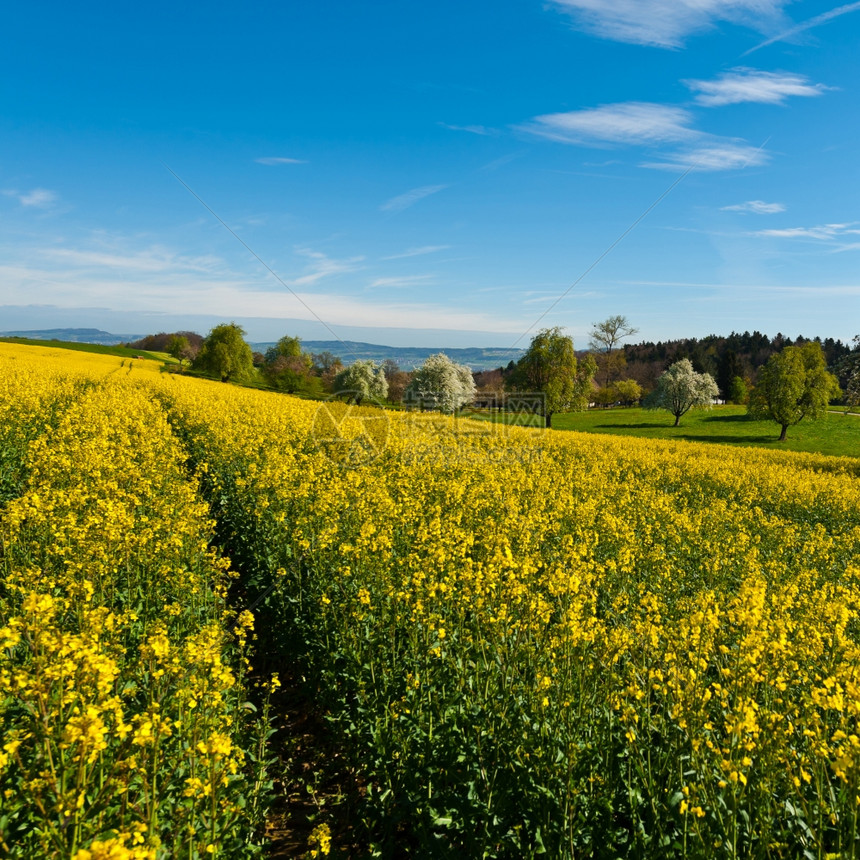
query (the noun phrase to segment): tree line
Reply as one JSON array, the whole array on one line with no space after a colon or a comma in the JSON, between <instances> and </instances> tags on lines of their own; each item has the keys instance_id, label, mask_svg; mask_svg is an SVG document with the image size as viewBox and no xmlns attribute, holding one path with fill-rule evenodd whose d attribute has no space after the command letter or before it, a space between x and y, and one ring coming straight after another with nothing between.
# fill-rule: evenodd
<instances>
[{"instance_id":1,"label":"tree line","mask_svg":"<svg viewBox=\"0 0 860 860\"><path fill-rule=\"evenodd\" d=\"M305 353L298 337L284 336L264 354L253 352L236 322L217 325L204 338L192 332L153 335L129 345L136 348L165 351L178 360L179 368L227 381L262 385L288 393L311 397L340 396L357 403L373 401L452 413L468 404L505 406L511 398L516 408L522 408L524 394L532 397L548 428L555 413L585 410L588 406L641 405L673 413L676 427L688 410L721 400L747 404L750 416L777 421L783 440L790 425L822 415L829 403L845 394L848 405L860 406L860 335L854 338L853 348L837 340L770 338L758 332L628 346L621 342L639 332L620 314L592 325L588 352L577 354L572 339L557 327L537 331L521 358L504 368L474 373L440 352L427 358L422 366L408 373L391 361L358 360L348 365L331 353Z\"/></svg>"}]
</instances>

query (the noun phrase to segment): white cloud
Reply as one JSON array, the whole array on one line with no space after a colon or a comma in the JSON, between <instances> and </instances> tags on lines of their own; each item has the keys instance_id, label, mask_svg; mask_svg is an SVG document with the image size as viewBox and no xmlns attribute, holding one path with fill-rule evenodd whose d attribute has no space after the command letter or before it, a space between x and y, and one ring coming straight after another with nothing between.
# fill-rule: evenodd
<instances>
[{"instance_id":1,"label":"white cloud","mask_svg":"<svg viewBox=\"0 0 860 860\"><path fill-rule=\"evenodd\" d=\"M631 145L656 147L663 144L675 149L656 155L657 160L646 161L641 165L652 169L673 170L692 168L705 171L736 169L765 163L769 157L762 147L754 147L741 140L710 135L691 127L693 116L683 108L652 103L628 102L591 109L539 116L523 127L526 131L563 143L595 146L608 145Z\"/></svg>"},{"instance_id":2,"label":"white cloud","mask_svg":"<svg viewBox=\"0 0 860 860\"><path fill-rule=\"evenodd\" d=\"M304 164L309 163L305 160L298 159L287 157L263 157L255 159L255 162L267 166L273 166L287 164Z\"/></svg>"},{"instance_id":3,"label":"white cloud","mask_svg":"<svg viewBox=\"0 0 860 860\"><path fill-rule=\"evenodd\" d=\"M808 30L821 25L850 12L860 10L860 2L852 2L836 8L800 23L746 51L743 56L747 55L776 42L790 40Z\"/></svg>"},{"instance_id":4,"label":"white cloud","mask_svg":"<svg viewBox=\"0 0 860 860\"><path fill-rule=\"evenodd\" d=\"M697 93L695 101L699 104L710 107L747 102L781 104L790 96L819 96L829 88L819 84L811 84L805 76L796 74L777 72L766 72L748 68L735 68L713 81L695 80L683 81L690 89Z\"/></svg>"},{"instance_id":5,"label":"white cloud","mask_svg":"<svg viewBox=\"0 0 860 860\"><path fill-rule=\"evenodd\" d=\"M647 144L684 141L694 138L698 133L689 127L693 119L689 112L679 107L643 102L626 102L582 110L538 116L523 128L534 134L567 143Z\"/></svg>"},{"instance_id":6,"label":"white cloud","mask_svg":"<svg viewBox=\"0 0 860 860\"><path fill-rule=\"evenodd\" d=\"M686 37L692 33L711 28L721 21L746 26L763 33L772 32L785 21L782 11L788 0L554 0L556 6L571 14L579 27L600 37L625 42L669 48L681 48Z\"/></svg>"},{"instance_id":7,"label":"white cloud","mask_svg":"<svg viewBox=\"0 0 860 860\"><path fill-rule=\"evenodd\" d=\"M390 199L380 206L381 211L399 212L408 208L424 198L443 190L449 186L446 185L431 185L416 188Z\"/></svg>"},{"instance_id":8,"label":"white cloud","mask_svg":"<svg viewBox=\"0 0 860 860\"><path fill-rule=\"evenodd\" d=\"M59 198L56 192L42 188L37 188L26 192L20 192L14 189L4 190L3 192L6 196L10 196L16 198L22 206L37 208L48 208L58 201Z\"/></svg>"},{"instance_id":9,"label":"white cloud","mask_svg":"<svg viewBox=\"0 0 860 860\"><path fill-rule=\"evenodd\" d=\"M743 142L717 138L703 138L703 142L699 145L669 154L664 161L642 163L644 167L667 170L686 170L690 168L699 171L715 171L737 169L762 165L770 159L763 147L757 148Z\"/></svg>"},{"instance_id":10,"label":"white cloud","mask_svg":"<svg viewBox=\"0 0 860 860\"><path fill-rule=\"evenodd\" d=\"M807 227L797 227L756 231L753 235L766 237L796 239L809 239L828 242L837 242L844 237L860 235L860 229L858 229L858 222L838 223Z\"/></svg>"},{"instance_id":11,"label":"white cloud","mask_svg":"<svg viewBox=\"0 0 860 860\"><path fill-rule=\"evenodd\" d=\"M401 253L383 257L382 260L395 260L424 255L433 253L450 248L450 245L429 245L408 249Z\"/></svg>"},{"instance_id":12,"label":"white cloud","mask_svg":"<svg viewBox=\"0 0 860 860\"><path fill-rule=\"evenodd\" d=\"M733 211L742 213L757 214L774 214L784 212L786 208L782 203L769 203L759 200L752 200L742 203L721 207L721 211Z\"/></svg>"}]
</instances>

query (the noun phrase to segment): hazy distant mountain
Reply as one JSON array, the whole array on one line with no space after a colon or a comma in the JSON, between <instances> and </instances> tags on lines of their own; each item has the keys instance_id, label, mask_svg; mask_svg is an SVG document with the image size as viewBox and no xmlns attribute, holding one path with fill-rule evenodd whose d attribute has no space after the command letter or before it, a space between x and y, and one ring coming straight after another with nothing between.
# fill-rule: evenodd
<instances>
[{"instance_id":1,"label":"hazy distant mountain","mask_svg":"<svg viewBox=\"0 0 860 860\"><path fill-rule=\"evenodd\" d=\"M467 366L476 371L493 369L517 360L524 350L513 348L486 348L398 347L352 341L324 341L302 340L302 348L307 352L314 353L329 352L339 357L347 365L358 359L369 359L381 362L391 358L404 370L410 370L421 365L426 358L434 353L443 352L456 362ZM20 330L0 332L0 337L21 337L37 340L51 340L109 345L139 341L146 336L138 334L116 334L93 328L57 328L38 330ZM275 342L259 342L250 344L254 350L265 352Z\"/></svg>"},{"instance_id":2,"label":"hazy distant mountain","mask_svg":"<svg viewBox=\"0 0 860 860\"><path fill-rule=\"evenodd\" d=\"M421 365L428 356L442 351L456 362L467 366L474 370L487 370L507 365L511 360L516 361L522 354L523 350L514 348L477 348L397 347L350 341L320 341L302 340L302 347L305 352L316 353L329 352L339 357L347 365L358 359L370 359L380 362L390 359L394 361L404 370L410 370ZM275 344L272 342L251 344L253 349L263 352Z\"/></svg>"},{"instance_id":3,"label":"hazy distant mountain","mask_svg":"<svg viewBox=\"0 0 860 860\"><path fill-rule=\"evenodd\" d=\"M127 334L118 335L97 329L87 328L61 328L53 329L0 332L1 337L22 337L37 340L55 340L69 342L89 343L104 345L115 345L139 339L142 335L132 334Z\"/></svg>"}]
</instances>

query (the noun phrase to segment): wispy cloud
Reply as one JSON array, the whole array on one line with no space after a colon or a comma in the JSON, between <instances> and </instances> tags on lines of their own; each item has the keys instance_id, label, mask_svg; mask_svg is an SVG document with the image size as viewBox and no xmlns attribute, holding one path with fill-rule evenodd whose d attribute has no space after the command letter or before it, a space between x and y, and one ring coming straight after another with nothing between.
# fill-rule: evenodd
<instances>
[{"instance_id":1,"label":"wispy cloud","mask_svg":"<svg viewBox=\"0 0 860 860\"><path fill-rule=\"evenodd\" d=\"M511 162L520 156L523 153L517 152L501 156L481 166L478 170L491 172L496 170Z\"/></svg>"},{"instance_id":2,"label":"wispy cloud","mask_svg":"<svg viewBox=\"0 0 860 860\"><path fill-rule=\"evenodd\" d=\"M364 259L363 255L341 260L334 259L321 252L306 248L297 248L296 253L309 259L304 274L298 277L285 279L290 286L310 286L325 278L357 271L362 267L358 266Z\"/></svg>"},{"instance_id":3,"label":"wispy cloud","mask_svg":"<svg viewBox=\"0 0 860 860\"><path fill-rule=\"evenodd\" d=\"M786 22L781 10L789 0L554 0L556 6L571 14L577 27L600 37L624 42L668 48L680 48L687 37L693 33L714 27L719 21L742 25L763 33L771 33Z\"/></svg>"},{"instance_id":4,"label":"wispy cloud","mask_svg":"<svg viewBox=\"0 0 860 860\"><path fill-rule=\"evenodd\" d=\"M537 116L523 128L534 134L566 143L621 144L636 145L673 142L688 140L696 136L697 132L689 127L693 118L689 112L679 107L643 102L628 102L601 106L596 108Z\"/></svg>"},{"instance_id":5,"label":"wispy cloud","mask_svg":"<svg viewBox=\"0 0 860 860\"><path fill-rule=\"evenodd\" d=\"M668 154L663 161L646 162L641 165L652 169L673 170L685 170L691 168L698 171L717 171L738 169L765 164L769 159L768 153L761 147L754 147L742 141L713 138L712 142L708 142L680 151Z\"/></svg>"},{"instance_id":6,"label":"wispy cloud","mask_svg":"<svg viewBox=\"0 0 860 860\"><path fill-rule=\"evenodd\" d=\"M839 242L842 238L860 235L859 222L852 222L848 223L837 223L808 227L796 227L756 231L753 235L766 237L794 239L808 239L826 242Z\"/></svg>"},{"instance_id":7,"label":"wispy cloud","mask_svg":"<svg viewBox=\"0 0 860 860\"><path fill-rule=\"evenodd\" d=\"M255 162L267 166L273 166L289 164L304 164L309 163L305 160L287 157L262 157L255 159Z\"/></svg>"},{"instance_id":8,"label":"wispy cloud","mask_svg":"<svg viewBox=\"0 0 860 860\"><path fill-rule=\"evenodd\" d=\"M451 245L429 245L408 249L402 253L387 256L380 258L383 260L395 260L425 255L448 249Z\"/></svg>"},{"instance_id":9,"label":"wispy cloud","mask_svg":"<svg viewBox=\"0 0 860 860\"><path fill-rule=\"evenodd\" d=\"M683 81L690 89L697 93L695 99L698 104L710 107L747 102L782 104L789 96L802 96L809 97L822 95L829 88L820 84L813 84L803 75L779 72L767 72L741 67L725 73L714 81L690 80Z\"/></svg>"},{"instance_id":10,"label":"wispy cloud","mask_svg":"<svg viewBox=\"0 0 860 860\"><path fill-rule=\"evenodd\" d=\"M464 125L456 125L443 122L439 122L438 125L449 130L466 132L481 136L490 136L498 134L498 129L476 124Z\"/></svg>"},{"instance_id":11,"label":"wispy cloud","mask_svg":"<svg viewBox=\"0 0 860 860\"><path fill-rule=\"evenodd\" d=\"M371 281L368 286L372 288L384 288L407 287L426 282L434 277L432 274L422 274L418 275L414 275L383 277L377 278Z\"/></svg>"},{"instance_id":12,"label":"wispy cloud","mask_svg":"<svg viewBox=\"0 0 860 860\"><path fill-rule=\"evenodd\" d=\"M724 283L678 282L638 280L627 280L618 282L624 285L667 288L701 288L740 291L749 294L754 292L769 293L791 293L803 295L860 295L860 284L825 285L805 286L745 283Z\"/></svg>"},{"instance_id":13,"label":"wispy cloud","mask_svg":"<svg viewBox=\"0 0 860 860\"><path fill-rule=\"evenodd\" d=\"M654 169L671 170L692 168L707 171L734 169L765 163L769 157L762 147L756 148L741 140L710 135L693 128L693 115L685 109L675 106L638 102L628 102L591 109L539 116L522 128L534 134L564 143L597 146L629 145L655 148L669 145L672 151L657 155L655 160L644 162L642 166Z\"/></svg>"},{"instance_id":14,"label":"wispy cloud","mask_svg":"<svg viewBox=\"0 0 860 860\"><path fill-rule=\"evenodd\" d=\"M778 203L769 203L759 200L751 200L743 203L730 205L721 207L721 211L730 211L748 214L775 214L784 212L786 208L784 204Z\"/></svg>"},{"instance_id":15,"label":"wispy cloud","mask_svg":"<svg viewBox=\"0 0 860 860\"><path fill-rule=\"evenodd\" d=\"M159 246L153 246L136 252L125 252L121 250L80 249L60 248L42 248L39 253L44 258L91 271L102 269L120 270L132 273L152 273L170 271L210 272L222 263L220 259L212 256L189 257L171 252Z\"/></svg>"},{"instance_id":16,"label":"wispy cloud","mask_svg":"<svg viewBox=\"0 0 860 860\"><path fill-rule=\"evenodd\" d=\"M22 192L12 189L4 190L3 194L7 196L14 197L23 207L42 208L49 208L55 204L59 198L56 192L42 188L36 188L26 192Z\"/></svg>"},{"instance_id":17,"label":"wispy cloud","mask_svg":"<svg viewBox=\"0 0 860 860\"><path fill-rule=\"evenodd\" d=\"M860 10L860 2L852 2L836 8L807 20L788 29L768 39L745 52L743 57L762 48L778 42L791 40L802 33L849 13Z\"/></svg>"},{"instance_id":18,"label":"wispy cloud","mask_svg":"<svg viewBox=\"0 0 860 860\"><path fill-rule=\"evenodd\" d=\"M405 193L394 197L383 203L380 207L381 211L400 212L410 207L422 199L443 190L449 186L443 184L441 185L432 185L419 187L411 190Z\"/></svg>"}]
</instances>

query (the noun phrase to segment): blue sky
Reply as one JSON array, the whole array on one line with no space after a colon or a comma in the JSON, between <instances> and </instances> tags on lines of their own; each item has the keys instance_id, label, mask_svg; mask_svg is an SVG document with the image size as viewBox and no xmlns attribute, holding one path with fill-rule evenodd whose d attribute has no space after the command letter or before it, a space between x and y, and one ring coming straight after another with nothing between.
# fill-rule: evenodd
<instances>
[{"instance_id":1,"label":"blue sky","mask_svg":"<svg viewBox=\"0 0 860 860\"><path fill-rule=\"evenodd\" d=\"M7 6L0 55L0 330L89 325L123 333L190 327L204 332L218 320L241 320L253 341L286 334L422 346L523 346L539 326L562 325L583 348L592 322L624 313L649 341L748 330L849 338L860 331L859 45L860 3L768 0L504 0L495 3L295 2L282 3L14 4Z\"/></svg>"}]
</instances>

